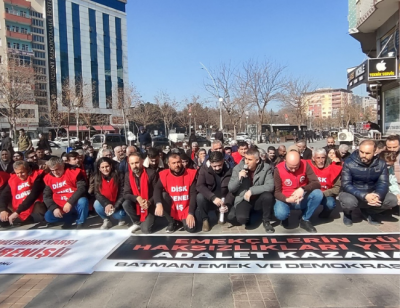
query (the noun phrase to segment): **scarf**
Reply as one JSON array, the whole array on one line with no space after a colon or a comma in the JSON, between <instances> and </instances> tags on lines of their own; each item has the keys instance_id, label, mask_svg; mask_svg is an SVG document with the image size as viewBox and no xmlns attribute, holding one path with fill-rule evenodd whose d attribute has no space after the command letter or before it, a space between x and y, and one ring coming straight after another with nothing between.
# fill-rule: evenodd
<instances>
[{"instance_id":1,"label":"scarf","mask_svg":"<svg viewBox=\"0 0 400 308\"><path fill-rule=\"evenodd\" d=\"M130 184L133 194L133 195L142 197L144 199L148 200L148 176L146 171L143 167L143 170L140 179L140 193L139 191L132 171L129 172ZM141 208L138 202L136 202L136 207L137 215L140 215L140 222L144 222L146 218L148 213L147 209L145 210Z\"/></svg>"}]
</instances>

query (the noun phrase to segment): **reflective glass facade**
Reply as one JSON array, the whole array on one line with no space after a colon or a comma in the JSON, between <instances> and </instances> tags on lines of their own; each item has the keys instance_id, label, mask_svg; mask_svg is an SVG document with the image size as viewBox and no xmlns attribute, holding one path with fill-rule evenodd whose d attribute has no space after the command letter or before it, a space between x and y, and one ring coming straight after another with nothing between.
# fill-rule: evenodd
<instances>
[{"instance_id":1,"label":"reflective glass facade","mask_svg":"<svg viewBox=\"0 0 400 308\"><path fill-rule=\"evenodd\" d=\"M99 105L99 90L98 67L97 44L97 36L96 17L96 13L94 9L89 9L89 20L90 42L90 46L91 68L91 72L92 92L93 96L92 97L93 107L98 109Z\"/></svg>"},{"instance_id":2,"label":"reflective glass facade","mask_svg":"<svg viewBox=\"0 0 400 308\"><path fill-rule=\"evenodd\" d=\"M104 5L111 8L118 10L122 12L125 12L125 3L122 2L117 0L90 0L93 2Z\"/></svg>"},{"instance_id":3,"label":"reflective glass facade","mask_svg":"<svg viewBox=\"0 0 400 308\"><path fill-rule=\"evenodd\" d=\"M103 24L104 46L104 57L105 79L106 102L107 109L112 109L112 90L111 69L111 65L110 34L109 15L103 13Z\"/></svg>"},{"instance_id":4,"label":"reflective glass facade","mask_svg":"<svg viewBox=\"0 0 400 308\"><path fill-rule=\"evenodd\" d=\"M72 21L73 39L74 61L75 82L76 86L76 89L78 92L82 81L81 79L82 77L82 65L81 42L80 20L79 9L79 5L72 3Z\"/></svg>"},{"instance_id":5,"label":"reflective glass facade","mask_svg":"<svg viewBox=\"0 0 400 308\"><path fill-rule=\"evenodd\" d=\"M59 30L60 52L60 65L61 79L61 83L62 83L69 78L68 52L68 40L67 35L66 12L66 0L58 0L58 10ZM63 93L63 97L66 95Z\"/></svg>"}]
</instances>

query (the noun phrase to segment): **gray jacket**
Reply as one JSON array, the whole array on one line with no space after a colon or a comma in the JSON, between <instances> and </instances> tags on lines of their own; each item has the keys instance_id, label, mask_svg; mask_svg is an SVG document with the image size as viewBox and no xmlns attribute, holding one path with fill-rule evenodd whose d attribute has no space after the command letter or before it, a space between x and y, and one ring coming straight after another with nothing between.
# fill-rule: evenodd
<instances>
[{"instance_id":1,"label":"gray jacket","mask_svg":"<svg viewBox=\"0 0 400 308\"><path fill-rule=\"evenodd\" d=\"M244 159L239 164L234 167L231 178L229 182L228 187L229 191L235 196L234 206L240 203L244 199L244 195L247 190L251 190L252 196L259 195L264 192L274 192L274 179L272 174L272 170L269 164L265 163L261 161L257 167L255 171L252 185L249 177L242 179L242 183L240 183L239 178L239 172L244 169Z\"/></svg>"}]
</instances>

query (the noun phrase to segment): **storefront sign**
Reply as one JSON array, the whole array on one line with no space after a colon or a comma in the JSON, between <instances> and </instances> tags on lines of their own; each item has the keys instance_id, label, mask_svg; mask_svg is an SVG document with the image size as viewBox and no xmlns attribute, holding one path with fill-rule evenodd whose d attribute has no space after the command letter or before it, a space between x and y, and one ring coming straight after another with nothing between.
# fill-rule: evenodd
<instances>
[{"instance_id":1,"label":"storefront sign","mask_svg":"<svg viewBox=\"0 0 400 308\"><path fill-rule=\"evenodd\" d=\"M369 59L368 62L368 81L377 80L398 79L398 67L397 58L375 58L373 59Z\"/></svg>"},{"instance_id":2,"label":"storefront sign","mask_svg":"<svg viewBox=\"0 0 400 308\"><path fill-rule=\"evenodd\" d=\"M305 234L264 236L254 235L177 235L170 236L160 235L144 235L132 236L96 266L95 271L148 272L222 273L319 273L400 274L400 234L381 234L343 234L315 235Z\"/></svg>"},{"instance_id":3,"label":"storefront sign","mask_svg":"<svg viewBox=\"0 0 400 308\"><path fill-rule=\"evenodd\" d=\"M95 265L117 245L128 237L126 230L115 231L85 230L74 231L58 230L23 230L19 231L4 231L0 232L0 274L91 274Z\"/></svg>"},{"instance_id":4,"label":"storefront sign","mask_svg":"<svg viewBox=\"0 0 400 308\"><path fill-rule=\"evenodd\" d=\"M367 83L367 61L366 61L359 66L355 68L350 70L347 75L348 81L347 89L351 89L363 83Z\"/></svg>"}]
</instances>

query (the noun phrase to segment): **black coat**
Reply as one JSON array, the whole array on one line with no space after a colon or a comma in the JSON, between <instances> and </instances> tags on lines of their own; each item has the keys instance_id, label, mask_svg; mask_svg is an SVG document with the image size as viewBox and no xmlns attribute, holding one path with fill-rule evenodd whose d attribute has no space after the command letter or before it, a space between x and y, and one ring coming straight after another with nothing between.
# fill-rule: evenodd
<instances>
[{"instance_id":1,"label":"black coat","mask_svg":"<svg viewBox=\"0 0 400 308\"><path fill-rule=\"evenodd\" d=\"M215 133L215 140L220 140L223 144L224 140L223 132L219 131Z\"/></svg>"},{"instance_id":2,"label":"black coat","mask_svg":"<svg viewBox=\"0 0 400 308\"><path fill-rule=\"evenodd\" d=\"M138 139L141 146L148 144L150 144L152 143L152 139L151 136L148 132L144 131L143 133L139 133L138 135Z\"/></svg>"},{"instance_id":3,"label":"black coat","mask_svg":"<svg viewBox=\"0 0 400 308\"><path fill-rule=\"evenodd\" d=\"M154 188L155 187L157 183L159 178L157 173L155 169L145 168L146 171L148 176L148 201L153 204L155 204L153 200L153 196ZM125 173L124 186L124 191L123 196L125 200L129 200L134 203L136 203L136 198L139 197L133 194L130 182L130 174L131 170L129 170L129 171Z\"/></svg>"},{"instance_id":4,"label":"black coat","mask_svg":"<svg viewBox=\"0 0 400 308\"><path fill-rule=\"evenodd\" d=\"M209 167L206 165L201 165L203 166L199 169L197 182L196 187L197 192L202 194L207 200L212 201L216 198L214 193L217 187L215 173L211 166ZM234 200L234 196L229 192L228 187L229 182L232 175L232 169L227 166L227 164L223 164L223 171L221 175L221 194L225 199L225 204L233 205Z\"/></svg>"},{"instance_id":5,"label":"black coat","mask_svg":"<svg viewBox=\"0 0 400 308\"><path fill-rule=\"evenodd\" d=\"M302 158L303 159L308 160L312 159L312 150L306 147L306 148L303 153Z\"/></svg>"},{"instance_id":6,"label":"black coat","mask_svg":"<svg viewBox=\"0 0 400 308\"><path fill-rule=\"evenodd\" d=\"M353 152L343 165L341 187L342 191L349 193L361 200L364 200L366 195L373 192L379 195L382 202L389 190L389 176L385 161L380 159L378 156L374 156L370 166L362 162L359 155L359 150Z\"/></svg>"},{"instance_id":7,"label":"black coat","mask_svg":"<svg viewBox=\"0 0 400 308\"><path fill-rule=\"evenodd\" d=\"M12 156L14 152L12 144L12 141L10 137L6 136L7 137L3 137L1 141L2 142L1 145L1 150L6 150L10 151L10 153Z\"/></svg>"}]
</instances>

